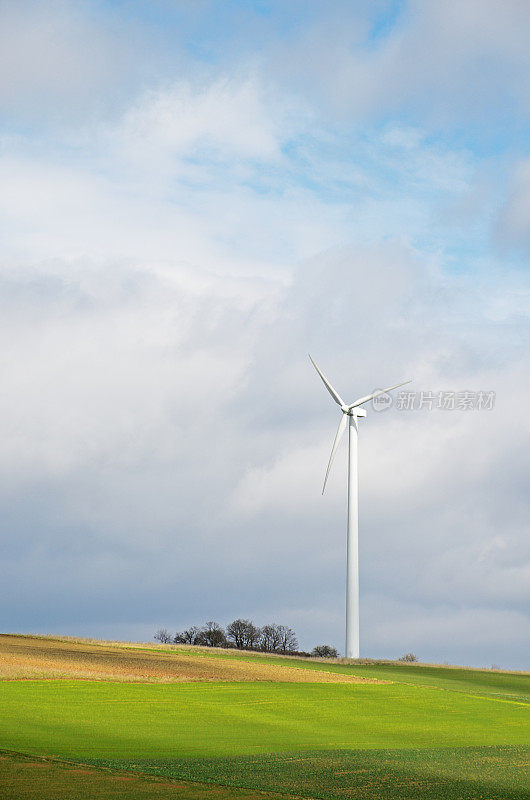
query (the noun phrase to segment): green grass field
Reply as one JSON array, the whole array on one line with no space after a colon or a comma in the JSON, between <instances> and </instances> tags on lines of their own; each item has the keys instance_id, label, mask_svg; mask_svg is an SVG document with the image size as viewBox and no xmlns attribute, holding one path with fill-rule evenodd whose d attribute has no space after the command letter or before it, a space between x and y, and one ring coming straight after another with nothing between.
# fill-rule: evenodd
<instances>
[{"instance_id":1,"label":"green grass field","mask_svg":"<svg viewBox=\"0 0 530 800\"><path fill-rule=\"evenodd\" d=\"M156 776L160 780L182 782L180 796L189 798L187 784L195 785L195 798L207 797L207 784L223 787L240 787L258 798L260 791L318 798L360 798L396 800L431 798L454 800L526 800L530 795L528 772L530 749L529 703L530 678L528 674L389 664L351 665L329 663L324 669L394 681L386 684L340 683L209 682L156 684L76 680L17 680L0 682L0 749L42 757L75 761L106 769L109 781L124 773ZM322 663L291 660L292 669L323 669ZM225 658L253 659L263 657L226 652ZM17 794L2 794L2 777L0 773L0 796L29 797L19 786ZM102 789L95 797L123 796ZM43 792L40 798L64 797Z\"/></svg>"},{"instance_id":2,"label":"green grass field","mask_svg":"<svg viewBox=\"0 0 530 800\"><path fill-rule=\"evenodd\" d=\"M354 674L358 676L414 685L422 685L444 689L496 696L530 702L530 673L507 672L479 669L399 663L395 662L378 662L367 664L359 663L354 666L350 664L300 659L291 659L283 657L265 656L268 662L280 665L290 664L292 668L308 670L319 670L323 668L327 671L342 674ZM233 659L256 662L264 659L263 655L225 651L216 654L216 658ZM206 648L190 650L179 648L179 652L190 652L207 658L212 657Z\"/></svg>"},{"instance_id":3,"label":"green grass field","mask_svg":"<svg viewBox=\"0 0 530 800\"><path fill-rule=\"evenodd\" d=\"M473 798L528 800L528 788L520 783L523 765L528 763L528 749L520 747L484 747L480 748L463 748L318 751L279 753L237 758L149 760L136 762L135 768L146 774L188 780L214 781L223 786L244 787L333 800L344 797L394 800L432 798L439 800L460 800ZM130 769L130 764L116 760L93 762L101 766Z\"/></svg>"}]
</instances>

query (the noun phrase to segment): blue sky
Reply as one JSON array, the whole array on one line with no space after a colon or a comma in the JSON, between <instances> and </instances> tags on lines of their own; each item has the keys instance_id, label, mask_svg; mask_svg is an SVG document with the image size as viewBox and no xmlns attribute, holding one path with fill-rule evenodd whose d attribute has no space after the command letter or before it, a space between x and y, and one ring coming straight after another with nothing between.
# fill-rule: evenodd
<instances>
[{"instance_id":1,"label":"blue sky","mask_svg":"<svg viewBox=\"0 0 530 800\"><path fill-rule=\"evenodd\" d=\"M410 649L426 660L527 668L529 560L527 486L530 203L528 5L518 0L410 0L406 2L45 2L0 6L0 286L2 353L0 524L4 561L1 629L148 639L160 624L173 629L215 618L224 624L240 615L294 626L304 648L325 641L343 648L345 524L345 452L340 453L324 500L319 491L337 418L310 368L308 350L348 397L413 376L415 391L496 391L494 411L371 412L361 432L361 650L364 655L395 657Z\"/></svg>"}]
</instances>

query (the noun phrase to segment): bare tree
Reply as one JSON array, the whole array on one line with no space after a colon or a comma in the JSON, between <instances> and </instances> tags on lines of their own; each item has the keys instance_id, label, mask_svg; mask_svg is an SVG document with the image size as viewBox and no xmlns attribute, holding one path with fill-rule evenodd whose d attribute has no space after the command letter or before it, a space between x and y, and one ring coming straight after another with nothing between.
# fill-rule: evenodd
<instances>
[{"instance_id":1,"label":"bare tree","mask_svg":"<svg viewBox=\"0 0 530 800\"><path fill-rule=\"evenodd\" d=\"M277 652L281 646L282 636L278 625L274 624L267 624L261 628L260 649L266 652Z\"/></svg>"},{"instance_id":2,"label":"bare tree","mask_svg":"<svg viewBox=\"0 0 530 800\"><path fill-rule=\"evenodd\" d=\"M282 653L286 653L296 651L298 647L298 642L294 631L289 627L282 625L278 626L278 632L280 640L279 647Z\"/></svg>"},{"instance_id":3,"label":"bare tree","mask_svg":"<svg viewBox=\"0 0 530 800\"><path fill-rule=\"evenodd\" d=\"M259 628L254 625L252 621L239 618L228 625L226 630L227 638L234 642L235 646L240 649L251 649L255 647L259 640L261 632Z\"/></svg>"},{"instance_id":4,"label":"bare tree","mask_svg":"<svg viewBox=\"0 0 530 800\"><path fill-rule=\"evenodd\" d=\"M328 645L321 645L315 647L310 655L317 657L334 658L338 657L338 651L334 648Z\"/></svg>"},{"instance_id":5,"label":"bare tree","mask_svg":"<svg viewBox=\"0 0 530 800\"><path fill-rule=\"evenodd\" d=\"M248 626L251 624L249 620L238 618L229 624L226 629L226 634L228 639L234 642L235 646L240 649L244 648L246 643L246 634Z\"/></svg>"},{"instance_id":6,"label":"bare tree","mask_svg":"<svg viewBox=\"0 0 530 800\"><path fill-rule=\"evenodd\" d=\"M203 627L200 633L201 643L203 643L207 646L214 647L221 647L227 643L226 636L224 630L217 622L209 621Z\"/></svg>"},{"instance_id":7,"label":"bare tree","mask_svg":"<svg viewBox=\"0 0 530 800\"><path fill-rule=\"evenodd\" d=\"M174 643L191 644L199 644L201 635L200 629L196 626L191 626L191 627L181 632L177 632L174 638Z\"/></svg>"},{"instance_id":8,"label":"bare tree","mask_svg":"<svg viewBox=\"0 0 530 800\"><path fill-rule=\"evenodd\" d=\"M398 661L407 662L417 662L418 660L417 656L413 653L411 652L405 654L400 657L399 657Z\"/></svg>"},{"instance_id":9,"label":"bare tree","mask_svg":"<svg viewBox=\"0 0 530 800\"><path fill-rule=\"evenodd\" d=\"M161 643L171 643L172 639L171 634L164 628L158 629L153 638Z\"/></svg>"},{"instance_id":10,"label":"bare tree","mask_svg":"<svg viewBox=\"0 0 530 800\"><path fill-rule=\"evenodd\" d=\"M250 620L239 618L228 624L226 631L215 621L209 621L201 628L192 626L181 632L177 632L173 639L166 629L160 629L154 637L160 641L214 647L235 646L240 649L260 649L267 652L276 652L289 653L297 650L298 644L295 633L292 629L287 626L274 624L265 625L262 629L258 627Z\"/></svg>"},{"instance_id":11,"label":"bare tree","mask_svg":"<svg viewBox=\"0 0 530 800\"><path fill-rule=\"evenodd\" d=\"M250 621L246 627L244 637L244 647L247 649L253 649L258 646L261 635L261 629L255 625Z\"/></svg>"}]
</instances>

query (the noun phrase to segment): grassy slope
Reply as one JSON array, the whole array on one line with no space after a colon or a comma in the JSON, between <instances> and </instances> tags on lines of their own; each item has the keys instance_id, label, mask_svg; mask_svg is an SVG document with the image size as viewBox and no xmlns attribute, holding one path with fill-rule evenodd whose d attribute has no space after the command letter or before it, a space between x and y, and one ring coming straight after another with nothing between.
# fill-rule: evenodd
<instances>
[{"instance_id":1,"label":"grassy slope","mask_svg":"<svg viewBox=\"0 0 530 800\"><path fill-rule=\"evenodd\" d=\"M96 757L143 758L189 756L225 756L296 750L321 749L511 745L528 743L528 710L525 704L405 685L232 683L146 685L59 681L6 682L1 686L0 748L26 752L79 758Z\"/></svg>"},{"instance_id":2,"label":"grassy slope","mask_svg":"<svg viewBox=\"0 0 530 800\"><path fill-rule=\"evenodd\" d=\"M518 700L530 701L530 673L497 671L489 670L416 664L403 664L395 662L376 662L368 664L358 663L341 663L334 660L321 661L269 656L267 661L306 670L322 670L342 674L353 674L363 677L414 685L420 685L502 697ZM227 650L217 651L214 657L250 661L259 661L264 656L250 653ZM207 658L214 654L207 648L194 648L193 652Z\"/></svg>"},{"instance_id":3,"label":"grassy slope","mask_svg":"<svg viewBox=\"0 0 530 800\"><path fill-rule=\"evenodd\" d=\"M200 678L197 659L213 663L208 678L223 680L240 680L239 676L222 673L218 665L224 663L254 664L259 667L291 669L307 675L308 671L323 672L381 680L500 697L516 700L530 701L530 673L498 671L467 668L379 661L366 664L361 662L345 663L335 660L318 660L279 656L229 649L181 646L147 645L118 642L101 642L81 639L44 637L7 636L0 634L0 656L3 639L18 639L24 642L53 642L86 648L88 644L93 650L105 652L111 649L117 654L152 655L161 659L166 663L173 661L177 664L184 658L193 659L192 667ZM240 678L247 680L253 676L249 674ZM255 679L264 679L262 675L256 674ZM97 676L94 672L94 676L106 679L105 675ZM320 682L321 675L314 677Z\"/></svg>"},{"instance_id":4,"label":"grassy slope","mask_svg":"<svg viewBox=\"0 0 530 800\"><path fill-rule=\"evenodd\" d=\"M266 658L297 670L325 669L393 680L394 684L242 683L135 684L77 681L0 682L0 747L36 754L51 754L126 769L139 769L166 777L204 781L327 798L349 797L397 800L424 798L467 800L477 798L521 800L530 795L521 770L529 751L528 705L523 700L529 695L530 675L523 674L388 664L352 665ZM206 657L264 661L261 655L200 651ZM204 797L198 786L196 797Z\"/></svg>"},{"instance_id":5,"label":"grassy slope","mask_svg":"<svg viewBox=\"0 0 530 800\"><path fill-rule=\"evenodd\" d=\"M365 800L452 800L528 800L529 788L522 775L524 765L530 766L530 752L528 748L514 747L469 748L366 750L297 752L222 759L183 759L139 761L136 766L146 774L184 779L209 781L228 786L242 786L257 790L271 790L333 800L349 797ZM116 768L127 768L127 762L113 761L98 762Z\"/></svg>"}]
</instances>

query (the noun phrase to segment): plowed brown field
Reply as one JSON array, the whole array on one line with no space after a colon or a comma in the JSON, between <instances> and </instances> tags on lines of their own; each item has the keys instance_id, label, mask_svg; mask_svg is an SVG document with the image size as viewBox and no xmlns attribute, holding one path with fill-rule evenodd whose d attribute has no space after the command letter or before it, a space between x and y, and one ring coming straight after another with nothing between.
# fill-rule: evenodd
<instances>
[{"instance_id":1,"label":"plowed brown field","mask_svg":"<svg viewBox=\"0 0 530 800\"><path fill-rule=\"evenodd\" d=\"M162 682L213 681L251 681L329 683L376 683L381 682L320 670L310 670L295 666L236 660L182 653L177 650L149 652L144 649L125 648L107 643L103 644L67 641L59 639L0 634L0 679L71 678L118 681Z\"/></svg>"}]
</instances>

